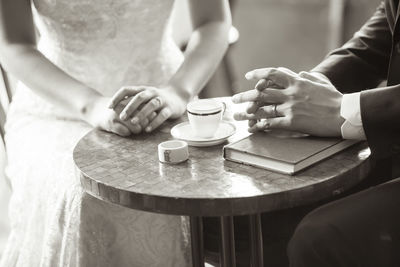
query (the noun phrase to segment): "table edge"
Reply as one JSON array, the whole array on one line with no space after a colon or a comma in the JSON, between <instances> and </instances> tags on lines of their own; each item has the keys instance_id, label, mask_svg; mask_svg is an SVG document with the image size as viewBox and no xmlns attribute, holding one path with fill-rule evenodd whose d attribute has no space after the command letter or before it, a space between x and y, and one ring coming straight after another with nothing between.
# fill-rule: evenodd
<instances>
[{"instance_id":1,"label":"table edge","mask_svg":"<svg viewBox=\"0 0 400 267\"><path fill-rule=\"evenodd\" d=\"M103 183L94 180L79 169L74 160L74 164L80 173L81 184L86 192L96 198L115 204L134 209L151 212L174 215L199 216L216 216L239 215L253 214L262 212L266 212L309 204L340 194L354 186L364 179L368 174L370 170L370 155L355 167L327 181L323 181L282 192L256 196L228 198L187 198L151 195L128 191L123 189L118 189ZM285 202L277 201L277 196L286 195L287 199ZM355 175L359 179L346 179L350 175ZM307 199L304 196L304 191L309 191Z\"/></svg>"}]
</instances>

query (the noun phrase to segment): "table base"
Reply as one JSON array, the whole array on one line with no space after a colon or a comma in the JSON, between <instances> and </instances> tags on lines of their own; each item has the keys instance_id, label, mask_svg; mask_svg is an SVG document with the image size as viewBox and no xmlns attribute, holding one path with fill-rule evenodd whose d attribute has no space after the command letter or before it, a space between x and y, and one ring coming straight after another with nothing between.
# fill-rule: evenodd
<instances>
[{"instance_id":1,"label":"table base","mask_svg":"<svg viewBox=\"0 0 400 267\"><path fill-rule=\"evenodd\" d=\"M220 267L236 267L234 232L234 223L233 216L219 216L221 234L220 247ZM261 220L261 214L256 214L254 215L248 215L249 223L250 247L250 259L252 267L263 267L263 248ZM191 239L192 255L192 261L193 267L204 267L204 251L203 230L202 217L192 216L190 218Z\"/></svg>"},{"instance_id":2,"label":"table base","mask_svg":"<svg viewBox=\"0 0 400 267\"><path fill-rule=\"evenodd\" d=\"M204 249L203 232L203 228L202 217L192 216L190 218L191 244L192 256L192 261L193 267L204 267Z\"/></svg>"}]
</instances>

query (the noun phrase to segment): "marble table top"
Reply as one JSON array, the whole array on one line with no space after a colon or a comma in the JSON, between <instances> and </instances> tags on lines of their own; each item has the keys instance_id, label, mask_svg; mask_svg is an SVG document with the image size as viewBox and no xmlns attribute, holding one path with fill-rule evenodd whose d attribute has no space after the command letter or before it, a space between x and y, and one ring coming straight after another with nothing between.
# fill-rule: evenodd
<instances>
[{"instance_id":1,"label":"marble table top","mask_svg":"<svg viewBox=\"0 0 400 267\"><path fill-rule=\"evenodd\" d=\"M167 122L162 129L150 134L142 134L124 138L99 130L93 130L81 139L74 149L74 161L81 174L82 185L89 194L101 199L135 209L168 214L202 216L242 215L287 208L320 200L340 193L358 183L368 174L370 167L369 161L370 151L365 142L358 144L292 176L278 173L223 160L222 148L226 143L210 147L189 147L189 161L171 166L158 161L157 146L160 142L173 139L170 133L171 127L183 121L184 119ZM224 119L233 122L237 128L237 132L227 140L231 142L248 135L245 122L235 122L232 118L233 111L244 107L231 104L229 98L221 98L228 106Z\"/></svg>"}]
</instances>

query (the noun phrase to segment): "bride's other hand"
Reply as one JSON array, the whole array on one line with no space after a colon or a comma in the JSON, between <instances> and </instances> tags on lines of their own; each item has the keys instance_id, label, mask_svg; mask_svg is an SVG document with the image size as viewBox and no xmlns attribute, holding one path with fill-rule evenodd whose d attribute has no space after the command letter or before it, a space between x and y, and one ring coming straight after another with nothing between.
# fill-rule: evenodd
<instances>
[{"instance_id":1,"label":"bride's other hand","mask_svg":"<svg viewBox=\"0 0 400 267\"><path fill-rule=\"evenodd\" d=\"M165 121L170 118L179 118L185 111L187 102L184 97L182 97L171 87L164 88L146 87L122 87L112 98L109 107L115 109L122 101L126 101L127 98L131 98L124 108L120 113L120 120L127 120L129 117L132 124L138 124L145 125L147 119L149 124L144 127L146 132L150 132L160 126Z\"/></svg>"},{"instance_id":2,"label":"bride's other hand","mask_svg":"<svg viewBox=\"0 0 400 267\"><path fill-rule=\"evenodd\" d=\"M88 109L87 113L86 121L94 127L110 132L114 133L121 136L128 136L134 133L136 134L141 132L141 128L140 125L134 125L127 121L121 121L117 112L108 108L108 104L111 98L100 96L93 101L91 106ZM115 109L123 109L123 107L119 106Z\"/></svg>"}]
</instances>

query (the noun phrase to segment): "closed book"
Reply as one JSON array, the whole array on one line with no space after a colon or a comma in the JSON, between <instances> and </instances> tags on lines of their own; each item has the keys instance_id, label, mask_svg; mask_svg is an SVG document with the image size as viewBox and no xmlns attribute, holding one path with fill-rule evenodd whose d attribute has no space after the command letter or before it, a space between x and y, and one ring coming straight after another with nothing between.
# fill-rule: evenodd
<instances>
[{"instance_id":1,"label":"closed book","mask_svg":"<svg viewBox=\"0 0 400 267\"><path fill-rule=\"evenodd\" d=\"M281 137L272 133L264 132L258 132L237 141L224 146L223 151L223 155L226 160L232 161L262 168L286 174L292 175L299 171L316 163L359 142L356 140L344 140L340 138L328 138L308 136L296 137Z\"/></svg>"}]
</instances>

